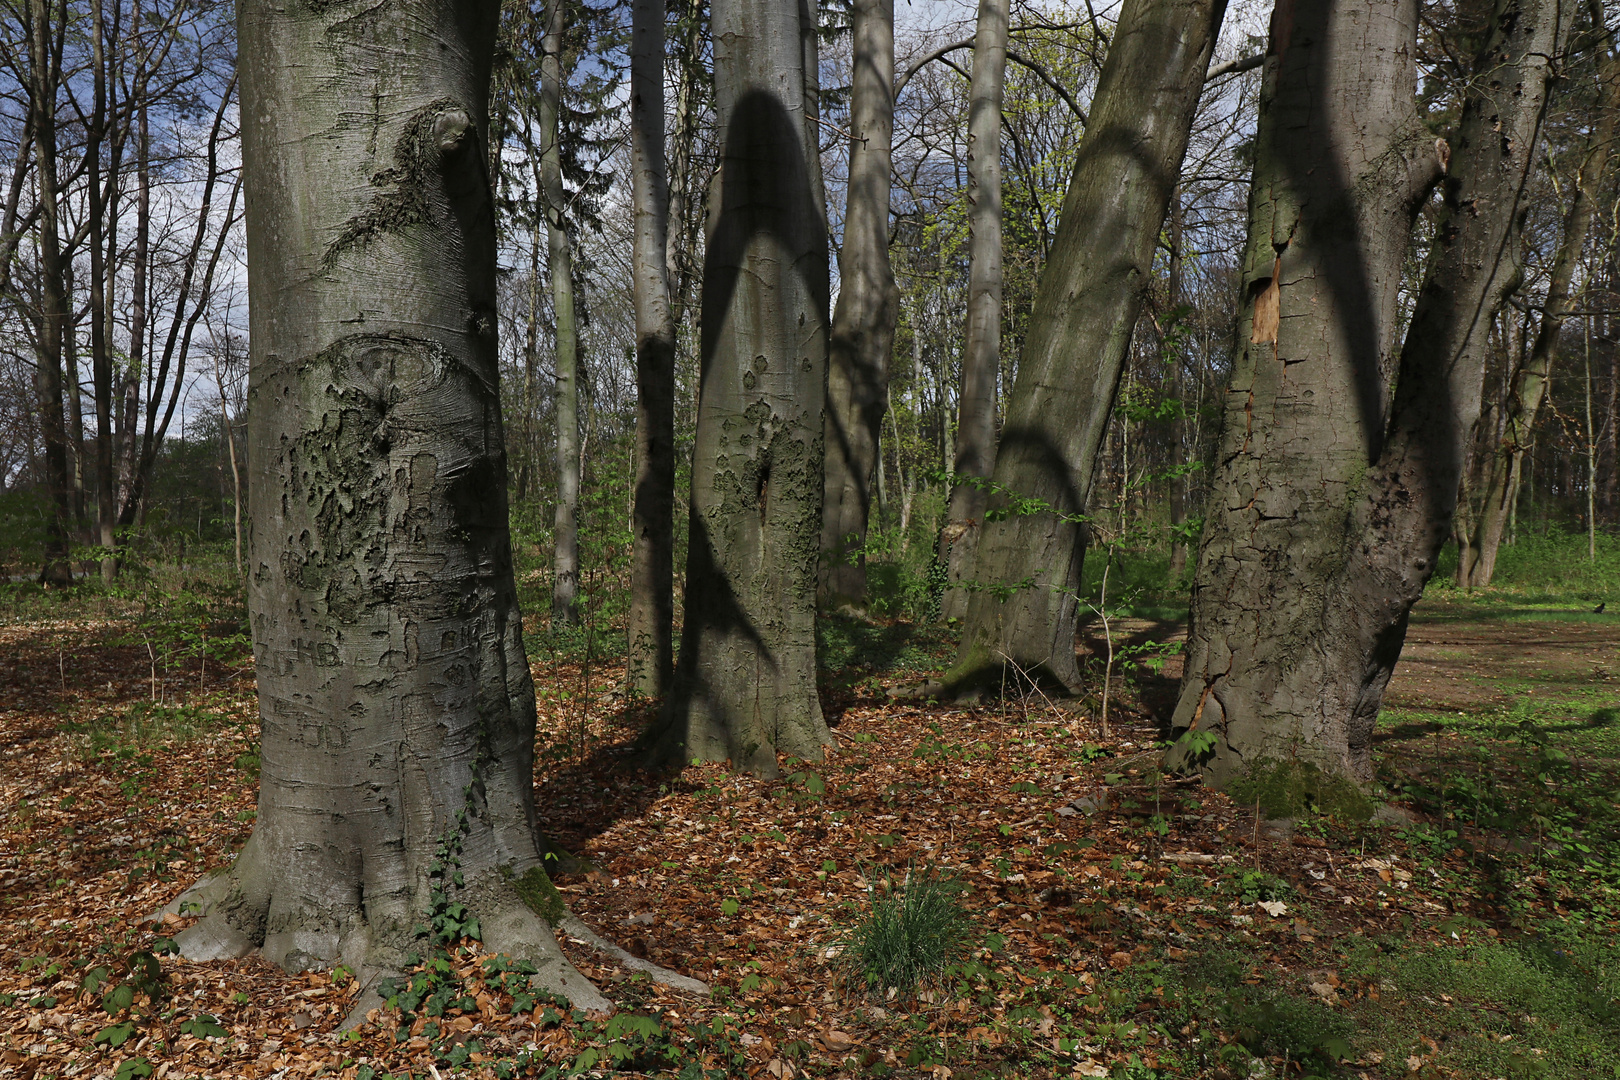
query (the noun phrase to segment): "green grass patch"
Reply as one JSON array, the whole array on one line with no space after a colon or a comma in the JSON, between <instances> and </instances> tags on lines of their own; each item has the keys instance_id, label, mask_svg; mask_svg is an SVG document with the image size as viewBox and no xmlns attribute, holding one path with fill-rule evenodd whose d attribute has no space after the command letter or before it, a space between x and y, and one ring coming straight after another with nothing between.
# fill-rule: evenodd
<instances>
[{"instance_id":1,"label":"green grass patch","mask_svg":"<svg viewBox=\"0 0 1620 1080\"><path fill-rule=\"evenodd\" d=\"M1380 1076L1410 1076L1406 1058L1432 1059L1450 1075L1517 1078L1620 1077L1620 943L1597 927L1570 922L1543 925L1539 932L1511 942L1481 937L1467 944L1418 948L1405 938L1365 949L1358 966L1380 991L1377 1002L1363 1002L1356 1010L1359 1048L1384 1054ZM1438 1055L1426 1040L1434 1040Z\"/></svg>"}]
</instances>

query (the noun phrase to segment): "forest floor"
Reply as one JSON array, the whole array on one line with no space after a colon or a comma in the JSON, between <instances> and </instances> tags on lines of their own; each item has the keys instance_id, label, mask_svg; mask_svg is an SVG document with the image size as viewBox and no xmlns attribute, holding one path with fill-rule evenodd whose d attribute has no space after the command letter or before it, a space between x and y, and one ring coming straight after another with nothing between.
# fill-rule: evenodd
<instances>
[{"instance_id":1,"label":"forest floor","mask_svg":"<svg viewBox=\"0 0 1620 1080\"><path fill-rule=\"evenodd\" d=\"M1497 595L1422 603L1376 736L1380 782L1389 800L1374 821L1302 814L1286 820L1156 770L1179 661L1161 650L1183 627L1131 619L1111 627L1121 661L1109 732L1096 719L1097 700L1018 700L963 707L896 701L889 692L943 666L950 644L936 629L833 621L825 625L823 701L837 739L822 763L785 762L782 780L764 781L698 766L665 783L630 768L627 747L646 715L617 696L614 663L536 662L541 718L536 785L546 830L585 864L556 881L578 917L635 953L711 984L706 1000L666 991L569 939L564 949L622 1008L614 1017L584 1016L557 1002L514 999L471 940L441 959L437 1017L376 1010L354 1031L338 1033L357 990L345 971L289 975L255 958L195 965L163 951L184 920L142 921L205 871L226 864L253 827L257 768L252 678L243 658L131 619L41 612L0 622L0 1079L343 1076L570 1075L1012 1077L1620 1077L1620 616ZM909 881L945 882L973 919L973 948L919 993L868 985L841 962L850 929ZM1096 680L1107 642L1090 627L1085 644Z\"/></svg>"}]
</instances>

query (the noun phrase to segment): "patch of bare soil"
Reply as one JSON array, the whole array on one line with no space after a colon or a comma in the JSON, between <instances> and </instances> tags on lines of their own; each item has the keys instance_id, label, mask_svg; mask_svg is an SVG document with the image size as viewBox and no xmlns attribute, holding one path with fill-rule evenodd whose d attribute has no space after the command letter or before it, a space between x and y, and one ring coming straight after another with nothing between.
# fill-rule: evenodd
<instances>
[{"instance_id":1,"label":"patch of bare soil","mask_svg":"<svg viewBox=\"0 0 1620 1080\"><path fill-rule=\"evenodd\" d=\"M1400 661L1385 696L1386 707L1446 712L1469 712L1508 707L1522 695L1613 690L1620 705L1620 614L1596 616L1586 611L1511 613L1482 619L1475 608L1424 601L1414 613ZM1169 725L1183 668L1185 621L1112 619L1107 634L1096 619L1080 627L1081 648L1088 677L1099 688L1111 637L1115 657L1115 678L1127 677L1137 705L1162 725ZM1162 653L1163 661L1157 671L1140 662Z\"/></svg>"}]
</instances>

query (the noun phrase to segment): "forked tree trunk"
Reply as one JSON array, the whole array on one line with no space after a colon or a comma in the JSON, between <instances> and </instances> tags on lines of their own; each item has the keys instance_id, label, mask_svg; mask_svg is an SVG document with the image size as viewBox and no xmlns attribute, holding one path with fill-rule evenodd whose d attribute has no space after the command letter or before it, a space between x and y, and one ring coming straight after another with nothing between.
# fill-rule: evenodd
<instances>
[{"instance_id":1,"label":"forked tree trunk","mask_svg":"<svg viewBox=\"0 0 1620 1080\"><path fill-rule=\"evenodd\" d=\"M721 163L711 192L701 326L701 377L694 453L684 629L674 691L649 740L655 762L675 768L692 759L731 761L736 768L773 776L779 752L816 760L831 737L821 712L816 689L815 608L820 531L828 286L826 234L807 157L800 0L716 0L712 10L717 118Z\"/></svg>"},{"instance_id":2,"label":"forked tree trunk","mask_svg":"<svg viewBox=\"0 0 1620 1080\"><path fill-rule=\"evenodd\" d=\"M1540 326L1527 359L1513 371L1506 405L1505 432L1491 460L1482 504L1471 545L1465 550L1471 561L1459 575L1461 585L1481 587L1491 584L1498 552L1513 508L1531 432L1546 395L1563 322L1572 306L1571 287L1597 205L1598 190L1620 126L1620 50L1611 49L1599 67L1600 88L1597 117L1564 222L1563 234L1552 265Z\"/></svg>"},{"instance_id":3,"label":"forked tree trunk","mask_svg":"<svg viewBox=\"0 0 1620 1080\"><path fill-rule=\"evenodd\" d=\"M635 0L632 16L631 140L634 217L634 299L637 339L636 483L632 516L633 537L627 668L629 689L651 698L665 696L673 670L673 511L675 464L674 433L674 370L675 344L666 261L668 196L664 156L664 0Z\"/></svg>"},{"instance_id":4,"label":"forked tree trunk","mask_svg":"<svg viewBox=\"0 0 1620 1080\"><path fill-rule=\"evenodd\" d=\"M554 578L551 616L554 625L577 625L581 619L577 604L579 583L578 512L581 470L578 341L572 274L572 253L564 219L566 196L563 182L559 136L562 101L562 54L565 0L546 0L540 99L541 150L539 202L543 211L548 242L548 265L553 301L554 327L557 500L554 517Z\"/></svg>"},{"instance_id":5,"label":"forked tree trunk","mask_svg":"<svg viewBox=\"0 0 1620 1080\"><path fill-rule=\"evenodd\" d=\"M967 317L962 358L958 422L952 464L952 473L969 481L953 485L939 555L946 568L947 586L941 602L940 617L949 621L967 615L971 593L968 587L976 577L975 554L981 537L988 491L978 483L990 477L996 455L995 415L997 378L1000 368L1000 337L1003 284L1002 259L1002 182L1000 139L1011 0L979 0L970 88L967 150L969 250Z\"/></svg>"},{"instance_id":6,"label":"forked tree trunk","mask_svg":"<svg viewBox=\"0 0 1620 1080\"><path fill-rule=\"evenodd\" d=\"M889 222L893 109L893 0L855 0L852 10L853 54L850 151L844 239L840 257L840 291L830 333L825 428L826 455L823 506L821 601L824 608L863 607L866 598L865 543L887 393L889 359L895 333L899 295L889 260Z\"/></svg>"},{"instance_id":7,"label":"forked tree trunk","mask_svg":"<svg viewBox=\"0 0 1620 1080\"><path fill-rule=\"evenodd\" d=\"M1522 195L1541 121L1547 83L1568 26L1562 0L1498 0L1466 94L1453 148L1437 147L1417 122L1413 106L1416 0L1383 5L1370 20L1362 3L1300 1L1276 8L1262 104L1240 320L1244 349L1228 393L1221 459L1195 585L1187 665L1173 725L1210 733L1218 741L1197 760L1217 784L1265 763L1302 763L1356 782L1371 780L1371 733L1415 603L1450 530L1466 445L1478 416L1491 317L1515 283ZM1412 212L1449 151L1451 167L1434 245L1395 373L1385 366ZM1386 421L1384 392L1394 374L1397 390ZM1186 749L1171 754L1175 764L1187 764ZM1334 40L1358 47L1328 50Z\"/></svg>"},{"instance_id":8,"label":"forked tree trunk","mask_svg":"<svg viewBox=\"0 0 1620 1080\"><path fill-rule=\"evenodd\" d=\"M488 81L499 6L493 1L408 0L364 9L245 0L239 7L250 270L249 594L262 726L261 786L255 831L232 868L194 890L208 917L178 937L183 952L198 959L241 954L253 948L290 971L343 963L365 974L403 968L438 887L478 916L486 949L535 961L542 981L584 1008L607 1003L560 955L550 925L526 904L512 880L542 874L532 782L535 705L513 585L497 368L494 216L485 155Z\"/></svg>"},{"instance_id":9,"label":"forked tree trunk","mask_svg":"<svg viewBox=\"0 0 1620 1080\"><path fill-rule=\"evenodd\" d=\"M972 573L979 582L1011 586L1010 592L980 588L971 595L957 664L945 679L950 690L1000 682L1003 666L1072 689L1080 683L1073 642L1084 534L1077 519L1086 507L1092 475L1151 270L1154 250L1180 168L1213 43L1225 10L1224 0L1126 0L1095 94L1087 133L1077 156L1052 250L1043 270L992 474L996 490L1049 507L1036 513L1012 513L1008 494L991 497Z\"/></svg>"}]
</instances>

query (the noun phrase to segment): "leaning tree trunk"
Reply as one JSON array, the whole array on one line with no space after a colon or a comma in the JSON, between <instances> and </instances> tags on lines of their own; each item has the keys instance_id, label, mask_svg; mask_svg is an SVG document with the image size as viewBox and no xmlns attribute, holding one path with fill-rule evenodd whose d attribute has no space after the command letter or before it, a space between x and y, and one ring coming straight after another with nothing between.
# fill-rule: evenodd
<instances>
[{"instance_id":1,"label":"leaning tree trunk","mask_svg":"<svg viewBox=\"0 0 1620 1080\"><path fill-rule=\"evenodd\" d=\"M520 895L544 884L532 781L535 708L512 577L497 366L494 214L485 156L488 81L499 7L493 0L405 0L364 10L246 0L239 6L250 263L249 597L262 723L261 785L256 829L232 868L195 890L208 916L177 939L192 958L239 955L255 947L289 971L342 963L369 973L402 968L437 892L467 905L479 919L486 948L536 962L543 982L586 1008L607 1004L559 953L550 925Z\"/></svg>"},{"instance_id":2,"label":"leaning tree trunk","mask_svg":"<svg viewBox=\"0 0 1620 1080\"><path fill-rule=\"evenodd\" d=\"M855 0L852 10L853 54L850 150L844 241L840 256L840 291L830 333L825 428L826 456L823 502L821 597L823 608L862 607L866 600L865 545L881 428L887 401L888 366L894 338L899 296L889 259L890 170L893 121L893 0Z\"/></svg>"},{"instance_id":3,"label":"leaning tree trunk","mask_svg":"<svg viewBox=\"0 0 1620 1080\"><path fill-rule=\"evenodd\" d=\"M1601 65L1597 117L1564 221L1562 238L1554 256L1540 326L1527 359L1513 371L1505 409L1505 429L1500 445L1492 456L1483 501L1468 552L1471 563L1458 575L1463 586L1489 586L1523 469L1523 462L1533 427L1549 387L1551 370L1564 320L1572 307L1571 287L1597 206L1598 189L1620 126L1620 53L1619 49L1606 56Z\"/></svg>"},{"instance_id":4,"label":"leaning tree trunk","mask_svg":"<svg viewBox=\"0 0 1620 1080\"><path fill-rule=\"evenodd\" d=\"M972 592L957 663L945 680L956 691L1000 681L1003 666L1072 689L1080 683L1073 640L1084 535L1078 519L1086 507L1090 483L1144 293L1161 227L1179 172L1210 54L1225 8L1224 0L1127 0L1100 76L1086 135L1076 160L1055 240L1040 281L996 459L993 496L988 506L972 574L979 582L1012 586L1011 591L983 588ZM1014 514L1011 500L1036 500L1043 510Z\"/></svg>"},{"instance_id":5,"label":"leaning tree trunk","mask_svg":"<svg viewBox=\"0 0 1620 1080\"><path fill-rule=\"evenodd\" d=\"M1195 585L1187 664L1173 726L1215 736L1198 761L1217 784L1275 762L1361 783L1371 779L1371 734L1408 622L1451 526L1465 449L1478 415L1491 318L1517 279L1518 224L1549 78L1566 29L1563 0L1499 0L1467 91L1453 149L1426 136L1413 111L1416 0L1401 0L1368 17L1362 4L1322 3L1276 9L1262 105L1240 328L1246 343L1228 395L1222 457ZM1430 259L1395 373L1385 368L1402 258L1416 201L1450 155L1451 166ZM1355 40L1357 49L1328 53L1321 42ZM1393 374L1397 389L1387 420L1383 396Z\"/></svg>"},{"instance_id":6,"label":"leaning tree trunk","mask_svg":"<svg viewBox=\"0 0 1620 1080\"><path fill-rule=\"evenodd\" d=\"M673 511L675 464L674 433L674 373L675 341L666 262L668 195L664 156L664 0L635 0L633 11L631 92L631 141L634 218L634 298L637 342L636 473L632 526L631 600L628 623L628 687L644 696L659 698L667 692L673 666Z\"/></svg>"},{"instance_id":7,"label":"leaning tree trunk","mask_svg":"<svg viewBox=\"0 0 1620 1080\"><path fill-rule=\"evenodd\" d=\"M980 0L970 85L967 153L969 249L969 274L966 329L961 365L958 424L951 471L961 479L953 486L938 554L946 569L947 588L941 600L940 618L960 619L969 612L970 586L975 576L975 559L987 503L985 481L991 474L996 452L995 433L996 384L1000 366L1000 337L1003 282L1002 259L1002 180L1000 139L1011 0Z\"/></svg>"},{"instance_id":8,"label":"leaning tree trunk","mask_svg":"<svg viewBox=\"0 0 1620 1080\"><path fill-rule=\"evenodd\" d=\"M820 529L828 283L825 227L814 197L807 150L799 0L715 0L712 11L716 99L721 164L711 194L703 293L701 375L693 467L685 618L674 692L649 739L655 760L668 768L695 759L730 760L736 768L774 775L778 752L815 759L832 739L821 712L816 689L815 608Z\"/></svg>"},{"instance_id":9,"label":"leaning tree trunk","mask_svg":"<svg viewBox=\"0 0 1620 1080\"><path fill-rule=\"evenodd\" d=\"M579 583L578 512L581 471L581 450L579 430L579 363L571 249L563 213L566 202L561 163L560 116L562 105L562 55L565 0L546 0L539 107L542 144L539 166L541 189L539 196L547 234L555 332L555 397L557 497L554 519L554 570L552 617L554 626L579 624L580 616L577 603Z\"/></svg>"}]
</instances>

